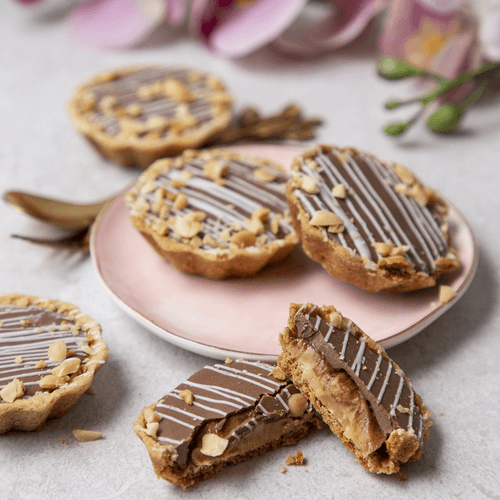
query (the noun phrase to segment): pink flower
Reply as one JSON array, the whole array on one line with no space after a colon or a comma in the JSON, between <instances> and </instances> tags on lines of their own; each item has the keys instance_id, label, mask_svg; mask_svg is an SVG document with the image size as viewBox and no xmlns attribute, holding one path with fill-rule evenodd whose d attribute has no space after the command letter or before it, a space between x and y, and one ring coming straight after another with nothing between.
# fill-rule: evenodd
<instances>
[{"instance_id":1,"label":"pink flower","mask_svg":"<svg viewBox=\"0 0 500 500\"><path fill-rule=\"evenodd\" d=\"M453 79L458 75L468 70L477 68L480 63L480 56L478 38L478 24L466 0L393 0L390 6L388 16L380 41L380 51L383 56L403 59L418 69L439 75L444 78Z\"/></svg>"},{"instance_id":2,"label":"pink flower","mask_svg":"<svg viewBox=\"0 0 500 500\"><path fill-rule=\"evenodd\" d=\"M306 6L307 0L193 0L190 22L191 33L198 37L212 50L229 57L239 57L244 56L271 42L277 49L296 54L308 54L336 48L349 43L362 32L370 20L384 8L386 0L337 0L324 3L326 8L306 24L301 24L293 29L300 14L306 18L313 6Z\"/></svg>"},{"instance_id":3,"label":"pink flower","mask_svg":"<svg viewBox=\"0 0 500 500\"><path fill-rule=\"evenodd\" d=\"M278 37L273 45L283 51L298 54L312 54L338 48L348 44L357 38L365 29L372 19L384 10L390 0L331 0L321 5L310 4L305 10L305 18L309 10L309 20L300 20L291 28Z\"/></svg>"},{"instance_id":4,"label":"pink flower","mask_svg":"<svg viewBox=\"0 0 500 500\"><path fill-rule=\"evenodd\" d=\"M307 0L192 0L192 9L189 24L191 33L198 38L212 50L229 57L239 57L244 56L267 44L273 40L292 23L304 6Z\"/></svg>"},{"instance_id":5,"label":"pink flower","mask_svg":"<svg viewBox=\"0 0 500 500\"><path fill-rule=\"evenodd\" d=\"M183 20L185 15L185 9L184 0L93 0L84 3L70 14L69 25L71 37L84 44L105 47L126 47L135 45L143 41L157 27L166 21L174 25L180 24Z\"/></svg>"}]
</instances>

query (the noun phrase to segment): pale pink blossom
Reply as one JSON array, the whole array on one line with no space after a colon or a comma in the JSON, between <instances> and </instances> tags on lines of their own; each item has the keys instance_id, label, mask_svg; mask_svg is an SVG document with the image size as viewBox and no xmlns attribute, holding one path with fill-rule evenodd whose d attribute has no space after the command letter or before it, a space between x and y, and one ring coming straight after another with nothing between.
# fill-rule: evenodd
<instances>
[{"instance_id":1,"label":"pale pink blossom","mask_svg":"<svg viewBox=\"0 0 500 500\"><path fill-rule=\"evenodd\" d=\"M181 23L185 16L185 9L184 0L93 0L85 2L70 14L69 27L71 38L84 44L105 47L126 47L136 45L144 40L161 24L167 22L174 25Z\"/></svg>"},{"instance_id":2,"label":"pale pink blossom","mask_svg":"<svg viewBox=\"0 0 500 500\"><path fill-rule=\"evenodd\" d=\"M456 0L393 0L390 5L388 15L380 39L380 51L382 56L399 58L405 60L417 69L440 75L442 78L452 79L465 71L477 68L480 64L480 49L478 41L478 24L473 12L467 2Z\"/></svg>"}]
</instances>

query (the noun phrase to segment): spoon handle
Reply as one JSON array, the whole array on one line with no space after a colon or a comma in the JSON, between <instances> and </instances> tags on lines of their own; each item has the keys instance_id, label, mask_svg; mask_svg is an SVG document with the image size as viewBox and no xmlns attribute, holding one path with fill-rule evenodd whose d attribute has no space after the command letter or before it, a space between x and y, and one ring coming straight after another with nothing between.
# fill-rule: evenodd
<instances>
[{"instance_id":1,"label":"spoon handle","mask_svg":"<svg viewBox=\"0 0 500 500\"><path fill-rule=\"evenodd\" d=\"M49 198L42 197L25 192L15 191L8 191L3 196L4 200L13 208L19 212L26 214L60 228L74 230L84 229L91 225L99 212L108 200L104 200L94 204L85 205L69 203Z\"/></svg>"}]
</instances>

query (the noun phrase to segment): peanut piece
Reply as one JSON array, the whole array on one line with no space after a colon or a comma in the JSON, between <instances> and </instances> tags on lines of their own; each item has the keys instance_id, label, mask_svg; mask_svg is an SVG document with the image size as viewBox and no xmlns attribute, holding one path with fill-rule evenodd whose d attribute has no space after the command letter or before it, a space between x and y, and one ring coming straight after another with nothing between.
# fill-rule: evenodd
<instances>
[{"instance_id":1,"label":"peanut piece","mask_svg":"<svg viewBox=\"0 0 500 500\"><path fill-rule=\"evenodd\" d=\"M15 378L3 388L0 392L0 398L7 402L13 402L17 399L23 396L25 392L25 388L23 383L20 379Z\"/></svg>"},{"instance_id":2,"label":"peanut piece","mask_svg":"<svg viewBox=\"0 0 500 500\"><path fill-rule=\"evenodd\" d=\"M290 410L290 415L293 417L299 417L304 413L307 408L307 400L305 396L299 393L297 393L290 396L288 403Z\"/></svg>"},{"instance_id":3,"label":"peanut piece","mask_svg":"<svg viewBox=\"0 0 500 500\"><path fill-rule=\"evenodd\" d=\"M258 168L254 170L254 175L255 179L262 181L266 181L268 182L273 181L276 177L276 175L268 170L264 168Z\"/></svg>"},{"instance_id":4,"label":"peanut piece","mask_svg":"<svg viewBox=\"0 0 500 500\"><path fill-rule=\"evenodd\" d=\"M48 353L50 361L60 362L65 360L67 355L67 347L64 341L55 341L49 346Z\"/></svg>"},{"instance_id":5,"label":"peanut piece","mask_svg":"<svg viewBox=\"0 0 500 500\"><path fill-rule=\"evenodd\" d=\"M188 206L188 201L187 196L183 193L178 193L175 200L173 204L173 208L177 210L182 210Z\"/></svg>"},{"instance_id":6,"label":"peanut piece","mask_svg":"<svg viewBox=\"0 0 500 500\"><path fill-rule=\"evenodd\" d=\"M163 418L155 412L150 408L146 407L144 410L144 417L147 423L158 422Z\"/></svg>"},{"instance_id":7,"label":"peanut piece","mask_svg":"<svg viewBox=\"0 0 500 500\"><path fill-rule=\"evenodd\" d=\"M219 179L224 176L228 174L228 166L223 163L222 161L218 160L210 160L204 165L203 170L206 176L214 181Z\"/></svg>"},{"instance_id":8,"label":"peanut piece","mask_svg":"<svg viewBox=\"0 0 500 500\"><path fill-rule=\"evenodd\" d=\"M393 248L393 246L392 242L376 242L371 244L371 245L381 256L385 257L391 255L391 252Z\"/></svg>"},{"instance_id":9,"label":"peanut piece","mask_svg":"<svg viewBox=\"0 0 500 500\"><path fill-rule=\"evenodd\" d=\"M271 209L262 207L263 208L256 209L252 214L251 218L260 220L261 222L265 222L269 219L270 210Z\"/></svg>"},{"instance_id":10,"label":"peanut piece","mask_svg":"<svg viewBox=\"0 0 500 500\"><path fill-rule=\"evenodd\" d=\"M257 235L263 233L265 230L263 223L258 219L254 218L250 219L247 219L245 225L247 230Z\"/></svg>"},{"instance_id":11,"label":"peanut piece","mask_svg":"<svg viewBox=\"0 0 500 500\"><path fill-rule=\"evenodd\" d=\"M335 186L334 186L332 190L332 194L335 198L344 199L346 195L346 190L344 185L343 184L339 184Z\"/></svg>"},{"instance_id":12,"label":"peanut piece","mask_svg":"<svg viewBox=\"0 0 500 500\"><path fill-rule=\"evenodd\" d=\"M439 301L441 304L445 304L454 297L456 296L456 292L455 291L452 287L445 285L441 285L439 291Z\"/></svg>"},{"instance_id":13,"label":"peanut piece","mask_svg":"<svg viewBox=\"0 0 500 500\"><path fill-rule=\"evenodd\" d=\"M198 234L202 227L201 223L193 219L192 214L188 214L184 216L178 216L175 218L174 231L177 236L184 238L191 238Z\"/></svg>"},{"instance_id":14,"label":"peanut piece","mask_svg":"<svg viewBox=\"0 0 500 500\"><path fill-rule=\"evenodd\" d=\"M233 234L230 238L230 242L236 245L241 248L251 246L255 244L256 239L256 235L252 232L248 230L243 230Z\"/></svg>"},{"instance_id":15,"label":"peanut piece","mask_svg":"<svg viewBox=\"0 0 500 500\"><path fill-rule=\"evenodd\" d=\"M72 374L77 372L80 367L81 361L79 358L70 358L51 370L52 374L57 377L61 377Z\"/></svg>"},{"instance_id":16,"label":"peanut piece","mask_svg":"<svg viewBox=\"0 0 500 500\"><path fill-rule=\"evenodd\" d=\"M41 359L36 363L35 368L40 369L42 369L46 367L46 363L45 361Z\"/></svg>"},{"instance_id":17,"label":"peanut piece","mask_svg":"<svg viewBox=\"0 0 500 500\"><path fill-rule=\"evenodd\" d=\"M329 211L323 210L317 210L313 215L310 221L310 225L319 226L332 226L339 225L343 224L343 220L337 215Z\"/></svg>"},{"instance_id":18,"label":"peanut piece","mask_svg":"<svg viewBox=\"0 0 500 500\"><path fill-rule=\"evenodd\" d=\"M208 433L203 436L202 441L202 446L200 450L201 453L207 456L215 457L223 454L227 447L229 442L228 439L222 438L215 434Z\"/></svg>"},{"instance_id":19,"label":"peanut piece","mask_svg":"<svg viewBox=\"0 0 500 500\"><path fill-rule=\"evenodd\" d=\"M188 405L192 405L193 403L194 398L193 394L190 390L186 389L179 392L179 397L185 401Z\"/></svg>"},{"instance_id":20,"label":"peanut piece","mask_svg":"<svg viewBox=\"0 0 500 500\"><path fill-rule=\"evenodd\" d=\"M65 384L69 380L69 376L61 376L61 377L53 375L47 375L40 379L38 383L41 388L49 390L55 389Z\"/></svg>"},{"instance_id":21,"label":"peanut piece","mask_svg":"<svg viewBox=\"0 0 500 500\"><path fill-rule=\"evenodd\" d=\"M102 432L90 430L76 429L75 428L72 432L74 436L78 441L83 442L88 442L96 440L101 438L102 436Z\"/></svg>"},{"instance_id":22,"label":"peanut piece","mask_svg":"<svg viewBox=\"0 0 500 500\"><path fill-rule=\"evenodd\" d=\"M315 180L312 178L308 176L304 176L301 181L301 186L302 190L310 194L314 194L319 192L319 188Z\"/></svg>"}]
</instances>

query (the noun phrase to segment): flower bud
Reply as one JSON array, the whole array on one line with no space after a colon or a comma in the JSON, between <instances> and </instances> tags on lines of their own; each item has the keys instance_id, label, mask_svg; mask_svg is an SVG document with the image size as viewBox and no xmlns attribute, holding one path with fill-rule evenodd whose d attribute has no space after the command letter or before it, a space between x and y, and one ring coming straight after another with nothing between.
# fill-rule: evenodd
<instances>
[{"instance_id":1,"label":"flower bud","mask_svg":"<svg viewBox=\"0 0 500 500\"><path fill-rule=\"evenodd\" d=\"M429 117L427 121L428 127L435 132L441 133L450 131L455 128L462 117L466 108L460 104L444 104L437 108Z\"/></svg>"},{"instance_id":2,"label":"flower bud","mask_svg":"<svg viewBox=\"0 0 500 500\"><path fill-rule=\"evenodd\" d=\"M410 122L397 122L389 124L385 127L384 132L388 135L393 136L397 136L401 135L406 131L410 124Z\"/></svg>"},{"instance_id":3,"label":"flower bud","mask_svg":"<svg viewBox=\"0 0 500 500\"><path fill-rule=\"evenodd\" d=\"M401 79L421 74L421 72L410 65L410 64L403 60L394 58L385 58L380 61L378 67L378 72L380 76L390 79Z\"/></svg>"}]
</instances>

